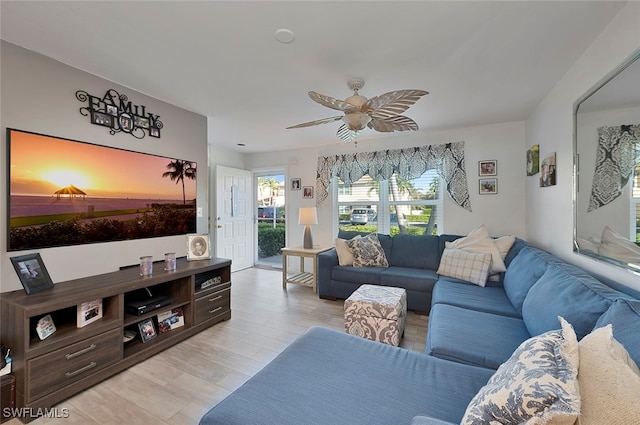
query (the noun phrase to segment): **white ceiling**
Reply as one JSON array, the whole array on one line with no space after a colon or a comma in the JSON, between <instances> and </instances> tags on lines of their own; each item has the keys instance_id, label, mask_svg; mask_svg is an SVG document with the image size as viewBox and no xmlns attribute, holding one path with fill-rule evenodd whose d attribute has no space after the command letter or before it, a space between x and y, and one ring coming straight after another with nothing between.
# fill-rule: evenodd
<instances>
[{"instance_id":1,"label":"white ceiling","mask_svg":"<svg viewBox=\"0 0 640 425\"><path fill-rule=\"evenodd\" d=\"M2 39L183 108L209 117L209 143L246 153L340 144L335 134L341 122L285 131L286 126L337 115L336 111L320 106L306 96L309 90L343 99L351 95L346 83L349 78L360 77L367 81L360 93L367 98L398 89L423 89L431 92L406 112L424 130L430 130L523 120L600 33L625 2L583 1L319 1L1 1L0 6ZM289 44L278 43L273 33L284 27L295 32L295 40ZM359 136L360 143L371 137L390 136L367 129Z\"/></svg>"}]
</instances>

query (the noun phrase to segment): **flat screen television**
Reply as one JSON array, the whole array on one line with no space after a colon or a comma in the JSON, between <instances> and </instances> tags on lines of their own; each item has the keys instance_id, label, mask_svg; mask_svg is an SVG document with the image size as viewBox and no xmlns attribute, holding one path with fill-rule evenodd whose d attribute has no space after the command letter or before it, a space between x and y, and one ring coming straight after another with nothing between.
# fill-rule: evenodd
<instances>
[{"instance_id":1,"label":"flat screen television","mask_svg":"<svg viewBox=\"0 0 640 425\"><path fill-rule=\"evenodd\" d=\"M7 247L11 251L158 237L194 233L196 229L197 162L143 153L8 128L7 132L8 234Z\"/></svg>"}]
</instances>

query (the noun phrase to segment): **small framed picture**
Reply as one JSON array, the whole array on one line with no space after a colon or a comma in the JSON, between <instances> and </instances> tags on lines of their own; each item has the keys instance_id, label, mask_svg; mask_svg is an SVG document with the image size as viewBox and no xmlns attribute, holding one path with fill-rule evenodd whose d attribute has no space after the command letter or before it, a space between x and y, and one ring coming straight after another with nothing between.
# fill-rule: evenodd
<instances>
[{"instance_id":1,"label":"small framed picture","mask_svg":"<svg viewBox=\"0 0 640 425\"><path fill-rule=\"evenodd\" d=\"M299 178L292 178L291 181L291 190L301 190L301 179Z\"/></svg>"},{"instance_id":2,"label":"small framed picture","mask_svg":"<svg viewBox=\"0 0 640 425\"><path fill-rule=\"evenodd\" d=\"M540 168L540 187L547 187L556 185L556 154L555 152L546 156L542 161Z\"/></svg>"},{"instance_id":3,"label":"small framed picture","mask_svg":"<svg viewBox=\"0 0 640 425\"><path fill-rule=\"evenodd\" d=\"M10 258L13 265L23 286L26 293L29 294L52 288L54 285L44 264L39 253L34 253Z\"/></svg>"},{"instance_id":4,"label":"small framed picture","mask_svg":"<svg viewBox=\"0 0 640 425\"><path fill-rule=\"evenodd\" d=\"M187 261L206 259L211 259L210 249L209 234L187 234Z\"/></svg>"},{"instance_id":5,"label":"small framed picture","mask_svg":"<svg viewBox=\"0 0 640 425\"><path fill-rule=\"evenodd\" d=\"M118 112L118 110L116 106L114 105L108 105L107 103L106 108L106 113L112 116L117 116Z\"/></svg>"},{"instance_id":6,"label":"small framed picture","mask_svg":"<svg viewBox=\"0 0 640 425\"><path fill-rule=\"evenodd\" d=\"M55 325L50 314L47 315L38 320L36 327L36 331L40 340L44 340L51 335L57 330Z\"/></svg>"},{"instance_id":7,"label":"small framed picture","mask_svg":"<svg viewBox=\"0 0 640 425\"><path fill-rule=\"evenodd\" d=\"M156 127L150 127L149 129L149 133L150 137L153 137L160 138L160 129Z\"/></svg>"},{"instance_id":8,"label":"small framed picture","mask_svg":"<svg viewBox=\"0 0 640 425\"><path fill-rule=\"evenodd\" d=\"M303 198L312 199L313 197L313 186L305 186L303 189Z\"/></svg>"},{"instance_id":9,"label":"small framed picture","mask_svg":"<svg viewBox=\"0 0 640 425\"><path fill-rule=\"evenodd\" d=\"M479 176L496 176L497 174L497 160L482 160L484 161L479 161Z\"/></svg>"},{"instance_id":10,"label":"small framed picture","mask_svg":"<svg viewBox=\"0 0 640 425\"><path fill-rule=\"evenodd\" d=\"M479 179L479 194L483 195L494 194L498 194L497 182L497 178L489 178L485 179Z\"/></svg>"},{"instance_id":11,"label":"small framed picture","mask_svg":"<svg viewBox=\"0 0 640 425\"><path fill-rule=\"evenodd\" d=\"M527 151L526 163L527 169L527 176L533 176L539 172L539 145L535 145Z\"/></svg>"},{"instance_id":12,"label":"small framed picture","mask_svg":"<svg viewBox=\"0 0 640 425\"><path fill-rule=\"evenodd\" d=\"M109 127L113 127L113 118L112 116L102 112L99 112L93 111L91 115L91 122L94 124Z\"/></svg>"},{"instance_id":13,"label":"small framed picture","mask_svg":"<svg viewBox=\"0 0 640 425\"><path fill-rule=\"evenodd\" d=\"M146 128L144 129L149 129L149 118L145 117L141 117L136 115L134 115L134 125L137 127Z\"/></svg>"},{"instance_id":14,"label":"small framed picture","mask_svg":"<svg viewBox=\"0 0 640 425\"><path fill-rule=\"evenodd\" d=\"M129 133L133 131L133 121L132 117L128 114L124 113L125 114L121 114L118 118L118 122L121 130Z\"/></svg>"},{"instance_id":15,"label":"small framed picture","mask_svg":"<svg viewBox=\"0 0 640 425\"><path fill-rule=\"evenodd\" d=\"M138 323L138 328L143 342L147 342L157 336L156 331L153 322L154 321L150 318Z\"/></svg>"}]
</instances>

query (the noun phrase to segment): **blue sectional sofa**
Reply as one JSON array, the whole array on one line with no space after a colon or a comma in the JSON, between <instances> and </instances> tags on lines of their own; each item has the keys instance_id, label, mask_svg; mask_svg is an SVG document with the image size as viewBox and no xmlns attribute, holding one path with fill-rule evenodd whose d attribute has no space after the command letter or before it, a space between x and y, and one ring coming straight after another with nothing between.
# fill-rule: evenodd
<instances>
[{"instance_id":1,"label":"blue sectional sofa","mask_svg":"<svg viewBox=\"0 0 640 425\"><path fill-rule=\"evenodd\" d=\"M338 257L335 247L318 255L318 275L317 288L319 297L323 299L346 299L361 285L366 283L376 285L402 287L407 291L407 308L428 315L431 303L431 293L438 278L437 271L446 242L455 240L461 237L457 235L419 236L401 234L392 237L388 235L378 234L378 238L387 258L390 267L372 267L358 268L351 266L339 266ZM365 234L357 232L340 231L337 238L350 239L357 235L364 236Z\"/></svg>"},{"instance_id":2,"label":"blue sectional sofa","mask_svg":"<svg viewBox=\"0 0 640 425\"><path fill-rule=\"evenodd\" d=\"M566 317L580 339L596 328L612 324L614 337L622 343L635 363L640 365L640 292L608 280L596 277L520 240L516 240L505 260L507 270L499 286L482 287L455 279L439 277L433 288L425 354L377 343L328 329L310 328L260 372L201 418L201 425L314 424L374 425L379 424L435 425L460 423L468 404L494 373L496 368L510 356L521 343L531 337L560 327L558 316Z\"/></svg>"}]
</instances>

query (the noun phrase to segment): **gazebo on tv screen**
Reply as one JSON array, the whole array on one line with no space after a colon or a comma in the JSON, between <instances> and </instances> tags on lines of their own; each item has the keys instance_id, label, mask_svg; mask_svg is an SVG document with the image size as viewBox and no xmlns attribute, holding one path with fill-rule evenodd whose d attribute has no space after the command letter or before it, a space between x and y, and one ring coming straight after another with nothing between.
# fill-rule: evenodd
<instances>
[{"instance_id":1,"label":"gazebo on tv screen","mask_svg":"<svg viewBox=\"0 0 640 425\"><path fill-rule=\"evenodd\" d=\"M9 197L8 202L8 251L157 237L192 233L196 232L196 202L197 168L196 162L131 151L7 128Z\"/></svg>"}]
</instances>

